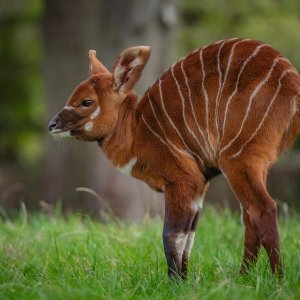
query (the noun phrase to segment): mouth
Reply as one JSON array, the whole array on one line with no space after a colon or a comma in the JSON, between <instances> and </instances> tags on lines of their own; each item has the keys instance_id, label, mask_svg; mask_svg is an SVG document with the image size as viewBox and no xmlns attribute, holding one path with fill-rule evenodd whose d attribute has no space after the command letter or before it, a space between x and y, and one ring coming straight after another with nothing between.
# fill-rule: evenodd
<instances>
[{"instance_id":1,"label":"mouth","mask_svg":"<svg viewBox=\"0 0 300 300\"><path fill-rule=\"evenodd\" d=\"M50 134L54 137L62 138L71 137L72 137L71 131L69 130L54 129L52 130L51 130Z\"/></svg>"}]
</instances>

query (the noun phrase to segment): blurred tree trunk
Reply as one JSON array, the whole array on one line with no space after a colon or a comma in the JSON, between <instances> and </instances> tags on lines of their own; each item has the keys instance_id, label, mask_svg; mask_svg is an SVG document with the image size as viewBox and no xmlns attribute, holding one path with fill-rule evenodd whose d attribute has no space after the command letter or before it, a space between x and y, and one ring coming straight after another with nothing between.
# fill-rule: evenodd
<instances>
[{"instance_id":1,"label":"blurred tree trunk","mask_svg":"<svg viewBox=\"0 0 300 300\"><path fill-rule=\"evenodd\" d=\"M117 56L125 47L144 44L152 46L152 56L137 89L139 94L149 86L169 63L172 56L173 33L176 23L176 3L172 0L161 1L157 0L134 0L128 1L118 0L102 1L92 0L88 1L80 0L76 1L46 0L44 20L45 60L46 97L48 106L49 119L64 106L67 99L77 84L88 77L88 49L96 49L98 56L110 70ZM75 192L75 187L82 186L91 188L100 194L110 204L117 215L138 220L142 218L146 211L152 213L160 213L163 204L157 195L152 192L146 185L122 174L115 170L102 154L96 143L85 143L71 140L56 144L49 136L47 143L47 152L45 168L45 200L51 203L62 200L64 207L92 211L97 215L102 205L89 195Z\"/></svg>"}]
</instances>

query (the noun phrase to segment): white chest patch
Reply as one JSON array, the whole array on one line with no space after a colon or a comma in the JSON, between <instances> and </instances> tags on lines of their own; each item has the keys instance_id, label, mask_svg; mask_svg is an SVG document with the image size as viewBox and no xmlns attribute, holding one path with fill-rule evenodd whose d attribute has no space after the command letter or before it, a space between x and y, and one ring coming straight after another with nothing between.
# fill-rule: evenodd
<instances>
[{"instance_id":1,"label":"white chest patch","mask_svg":"<svg viewBox=\"0 0 300 300\"><path fill-rule=\"evenodd\" d=\"M118 167L118 169L119 171L126 175L131 175L132 169L135 164L136 164L137 160L137 158L135 157L131 159L128 164L124 165L126 166Z\"/></svg>"},{"instance_id":2,"label":"white chest patch","mask_svg":"<svg viewBox=\"0 0 300 300\"><path fill-rule=\"evenodd\" d=\"M91 131L93 127L93 122L89 121L91 122L86 123L84 127L85 130L87 131Z\"/></svg>"},{"instance_id":3,"label":"white chest patch","mask_svg":"<svg viewBox=\"0 0 300 300\"><path fill-rule=\"evenodd\" d=\"M92 120L96 118L100 113L100 106L98 106L96 110L91 114L90 119Z\"/></svg>"},{"instance_id":4,"label":"white chest patch","mask_svg":"<svg viewBox=\"0 0 300 300\"><path fill-rule=\"evenodd\" d=\"M197 198L195 202L192 203L192 207L195 211L199 211L198 210L203 208L203 206L204 198L202 197L198 197L200 198Z\"/></svg>"}]
</instances>

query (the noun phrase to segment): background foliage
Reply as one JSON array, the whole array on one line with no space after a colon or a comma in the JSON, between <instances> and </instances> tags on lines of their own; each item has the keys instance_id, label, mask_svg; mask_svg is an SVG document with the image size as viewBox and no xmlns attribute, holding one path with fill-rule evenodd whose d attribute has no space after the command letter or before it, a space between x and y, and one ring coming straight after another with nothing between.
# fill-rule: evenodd
<instances>
[{"instance_id":1,"label":"background foliage","mask_svg":"<svg viewBox=\"0 0 300 300\"><path fill-rule=\"evenodd\" d=\"M42 178L47 177L44 167L48 137L46 131L49 115L45 92L45 65L47 61L45 45L46 38L44 27L44 22L47 9L46 0L2 0L0 4L0 87L1 94L0 107L0 195L2 206L6 202L12 189L11 184L20 183L31 191L42 190ZM166 10L161 10L159 19L155 20L164 28L171 27L176 23L172 30L176 32L176 42L169 47L177 51L169 51L174 59L189 52L194 49L217 40L232 37L246 37L264 41L270 44L282 52L300 71L300 40L299 36L300 20L300 0L253 0L249 1L227 0L204 0L200 1L186 0L174 1L179 22L173 16L168 1L162 1ZM299 181L300 167L298 162L285 160L280 165L280 170L271 177L270 184L274 190L279 189L297 204L297 196L300 192ZM136 36L132 43L143 41L142 33L145 26L154 26L154 21L147 23L137 15L132 14L132 29ZM23 190L14 197L17 203L24 201L36 205L42 197L28 196ZM117 3L122 3L116 0L102 5L100 9L107 10L114 5L112 10L118 10ZM121 36L118 25L117 30L113 31L114 35L109 35L107 44ZM84 22L80 26L86 31L90 30ZM287 178L282 188L280 183L282 177ZM223 192L215 192L213 197L218 198ZM138 6L138 1L130 3L133 8ZM300 149L299 138L294 150ZM14 207L15 202L10 200L10 206ZM97 18L97 13L90 17ZM59 99L62 104L66 99ZM116 45L123 44L118 41ZM155 47L155 42L151 46ZM299 156L294 156L297 160Z\"/></svg>"},{"instance_id":2,"label":"background foliage","mask_svg":"<svg viewBox=\"0 0 300 300\"><path fill-rule=\"evenodd\" d=\"M0 135L1 144L0 151L1 163L14 163L28 166L28 164L36 164L42 153L42 148L40 142L45 120L45 109L42 90L42 39L40 27L42 16L42 1L38 0L32 0L30 1L16 2L2 1L0 5L0 88L1 92ZM10 5L14 3L17 5Z\"/></svg>"}]
</instances>

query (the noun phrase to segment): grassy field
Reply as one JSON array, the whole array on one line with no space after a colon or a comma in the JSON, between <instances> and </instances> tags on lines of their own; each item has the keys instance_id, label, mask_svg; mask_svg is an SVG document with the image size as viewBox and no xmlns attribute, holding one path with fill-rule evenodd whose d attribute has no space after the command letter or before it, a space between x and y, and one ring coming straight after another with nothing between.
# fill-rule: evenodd
<instances>
[{"instance_id":1,"label":"grassy field","mask_svg":"<svg viewBox=\"0 0 300 300\"><path fill-rule=\"evenodd\" d=\"M100 224L81 216L71 216L66 220L59 216L51 218L43 215L28 216L24 214L14 221L0 221L0 257L1 261L0 282L0 299L148 299L300 299L300 225L299 214L292 217L280 217L282 247L286 276L282 280L272 277L265 253L262 251L258 264L247 276L240 276L238 272L242 254L242 229L239 216L226 212L219 214L211 208L205 208L199 225L190 263L189 278L186 282L179 284L169 281L167 277L161 237L162 221L145 219L141 225L121 223L117 225L113 223Z\"/></svg>"}]
</instances>

